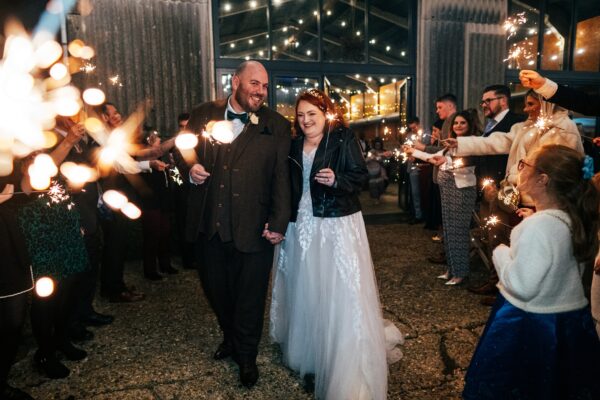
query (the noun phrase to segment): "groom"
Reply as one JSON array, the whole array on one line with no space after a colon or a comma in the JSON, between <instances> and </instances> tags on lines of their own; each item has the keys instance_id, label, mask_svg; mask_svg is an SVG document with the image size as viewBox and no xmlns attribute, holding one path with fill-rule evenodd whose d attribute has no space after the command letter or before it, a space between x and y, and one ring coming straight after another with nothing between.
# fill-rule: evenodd
<instances>
[{"instance_id":1,"label":"groom","mask_svg":"<svg viewBox=\"0 0 600 400\"><path fill-rule=\"evenodd\" d=\"M229 144L212 143L203 137L195 150L195 160L183 167L182 175L187 173L192 184L188 199L187 217L189 222L186 234L187 240L196 242L200 255L200 278L207 298L216 315L223 334L223 341L213 355L218 360L231 356L238 363L241 383L250 389L259 379L256 358L262 330L266 296L275 245L283 240L290 214L290 185L287 159L291 140L290 123L279 114L263 105L267 95L268 75L263 65L255 61L248 61L239 65L232 78L232 93L229 98L199 105L191 113L187 129L200 134L210 121L231 120L235 139Z\"/></svg>"}]
</instances>

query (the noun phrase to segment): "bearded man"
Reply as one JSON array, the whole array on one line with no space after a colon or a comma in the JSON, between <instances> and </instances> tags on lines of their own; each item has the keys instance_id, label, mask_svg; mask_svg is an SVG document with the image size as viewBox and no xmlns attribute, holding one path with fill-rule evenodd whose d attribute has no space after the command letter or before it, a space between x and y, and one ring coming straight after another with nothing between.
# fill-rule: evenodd
<instances>
[{"instance_id":1,"label":"bearded man","mask_svg":"<svg viewBox=\"0 0 600 400\"><path fill-rule=\"evenodd\" d=\"M284 117L264 105L268 88L268 74L263 65L255 61L246 61L239 65L232 78L232 94L226 99L201 104L192 111L187 128L198 135L210 127L210 121L230 120L234 139L229 143L219 143L203 137L196 147L194 161L185 163L180 157L180 169L192 184L188 197L186 239L196 243L202 259L198 260L200 278L206 296L216 316L224 338L214 354L215 359L233 358L239 366L241 384L249 388L257 382L259 374L256 360L263 324L266 297L275 245L283 240L290 215L290 186L287 160L291 141L291 125Z\"/></svg>"}]
</instances>

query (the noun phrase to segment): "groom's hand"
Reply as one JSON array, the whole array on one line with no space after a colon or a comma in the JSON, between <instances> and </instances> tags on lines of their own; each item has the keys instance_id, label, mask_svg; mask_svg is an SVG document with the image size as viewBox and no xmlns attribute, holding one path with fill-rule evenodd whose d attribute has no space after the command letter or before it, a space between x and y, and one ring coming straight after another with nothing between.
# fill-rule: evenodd
<instances>
[{"instance_id":1,"label":"groom's hand","mask_svg":"<svg viewBox=\"0 0 600 400\"><path fill-rule=\"evenodd\" d=\"M203 184L210 175L201 164L194 164L190 170L189 174L190 180L191 178L192 183L199 184Z\"/></svg>"},{"instance_id":2,"label":"groom's hand","mask_svg":"<svg viewBox=\"0 0 600 400\"><path fill-rule=\"evenodd\" d=\"M268 240L271 244L275 245L283 241L285 238L283 234L277 232L273 232L268 229L268 223L266 223L264 229L261 236Z\"/></svg>"}]
</instances>

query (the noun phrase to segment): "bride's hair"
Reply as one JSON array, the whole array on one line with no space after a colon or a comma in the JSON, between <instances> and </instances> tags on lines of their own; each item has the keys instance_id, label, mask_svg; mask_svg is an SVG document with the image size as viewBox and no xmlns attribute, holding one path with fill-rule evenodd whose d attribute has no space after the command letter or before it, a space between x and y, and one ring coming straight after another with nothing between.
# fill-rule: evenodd
<instances>
[{"instance_id":1,"label":"bride's hair","mask_svg":"<svg viewBox=\"0 0 600 400\"><path fill-rule=\"evenodd\" d=\"M295 107L294 137L295 136L299 135L301 131L298 121L297 111L300 101L305 101L315 106L316 107L327 116L332 116L334 119L327 119L325 127L325 130L332 130L340 126L344 126L345 123L343 115L333 102L323 91L316 89L309 89L298 96Z\"/></svg>"}]
</instances>

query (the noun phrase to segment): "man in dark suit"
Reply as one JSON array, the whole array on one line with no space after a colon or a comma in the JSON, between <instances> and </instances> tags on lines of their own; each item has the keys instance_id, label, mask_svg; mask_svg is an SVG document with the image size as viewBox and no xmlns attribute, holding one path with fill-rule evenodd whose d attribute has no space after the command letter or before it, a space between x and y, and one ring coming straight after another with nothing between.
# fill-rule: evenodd
<instances>
[{"instance_id":1,"label":"man in dark suit","mask_svg":"<svg viewBox=\"0 0 600 400\"><path fill-rule=\"evenodd\" d=\"M600 116L600 96L596 95L591 95L579 90L558 84L549 79L542 76L535 71L529 70L522 70L519 75L522 85L527 88L531 88L544 97L548 101L568 109L585 115L596 116Z\"/></svg>"},{"instance_id":2,"label":"man in dark suit","mask_svg":"<svg viewBox=\"0 0 600 400\"><path fill-rule=\"evenodd\" d=\"M483 136L487 137L493 132L509 132L513 124L526 120L525 116L514 113L509 109L509 102L511 95L510 89L504 85L490 85L483 90L482 99L480 103L486 120ZM492 179L498 185L505 177L508 155L488 155L486 156L477 156L475 160L477 177L480 182L484 179ZM482 299L481 304L488 305L494 302L497 291L496 285L498 278L495 269L491 268L489 280L481 286L468 288L472 293L490 296ZM489 185L483 188L484 192L479 209L479 217L482 222L490 215L490 209L497 214L501 212L490 205L496 195L495 186ZM495 229L489 229L487 250L488 258L491 262L491 253L498 244L508 242L508 237Z\"/></svg>"},{"instance_id":3,"label":"man in dark suit","mask_svg":"<svg viewBox=\"0 0 600 400\"><path fill-rule=\"evenodd\" d=\"M484 129L483 136L487 137L493 132L509 132L511 128L515 123L525 121L525 116L514 113L509 108L509 103L511 96L510 89L504 85L491 85L484 89L480 105L482 108L486 122ZM478 157L476 172L479 179L486 178L494 179L497 184L504 179L508 157L508 155L490 155Z\"/></svg>"},{"instance_id":4,"label":"man in dark suit","mask_svg":"<svg viewBox=\"0 0 600 400\"><path fill-rule=\"evenodd\" d=\"M279 114L263 105L267 95L268 75L261 63L254 61L241 63L232 77L232 95L227 99L201 104L192 111L188 126L192 132L200 133L207 128L208 121L231 120L233 135L232 143L216 143L204 137L196 147L193 162L179 162L183 177L188 176L192 184L188 199L186 239L197 243L203 258L199 263L200 278L207 298L216 315L224 337L214 355L215 360L232 356L240 368L240 380L245 387L252 387L258 379L256 360L263 324L266 297L275 244L283 240L290 215L290 186L287 160L291 141L290 123Z\"/></svg>"}]
</instances>

